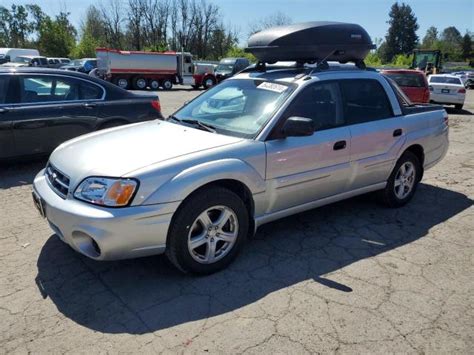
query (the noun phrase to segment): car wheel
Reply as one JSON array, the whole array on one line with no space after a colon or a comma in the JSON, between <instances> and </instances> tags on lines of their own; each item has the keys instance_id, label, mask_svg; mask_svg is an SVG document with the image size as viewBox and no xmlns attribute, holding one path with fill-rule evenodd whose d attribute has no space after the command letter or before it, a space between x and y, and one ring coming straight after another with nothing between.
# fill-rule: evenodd
<instances>
[{"instance_id":1,"label":"car wheel","mask_svg":"<svg viewBox=\"0 0 474 355\"><path fill-rule=\"evenodd\" d=\"M215 77L209 76L204 79L204 83L203 85L206 90L215 85L216 83Z\"/></svg>"},{"instance_id":2,"label":"car wheel","mask_svg":"<svg viewBox=\"0 0 474 355\"><path fill-rule=\"evenodd\" d=\"M463 104L456 104L455 107L456 110L462 110L463 106Z\"/></svg>"},{"instance_id":3,"label":"car wheel","mask_svg":"<svg viewBox=\"0 0 474 355\"><path fill-rule=\"evenodd\" d=\"M416 155L408 151L403 154L397 162L387 182L385 189L381 191L382 201L387 205L394 208L403 206L411 200L416 190L418 184L421 178L421 165Z\"/></svg>"},{"instance_id":4,"label":"car wheel","mask_svg":"<svg viewBox=\"0 0 474 355\"><path fill-rule=\"evenodd\" d=\"M139 90L145 90L147 86L147 82L145 78L141 77L135 77L133 80L133 85L134 89Z\"/></svg>"},{"instance_id":5,"label":"car wheel","mask_svg":"<svg viewBox=\"0 0 474 355\"><path fill-rule=\"evenodd\" d=\"M127 78L121 77L117 77L119 78L115 78L113 82L115 84L121 88L127 90L129 86L129 80Z\"/></svg>"},{"instance_id":6,"label":"car wheel","mask_svg":"<svg viewBox=\"0 0 474 355\"><path fill-rule=\"evenodd\" d=\"M151 81L150 79L149 85L152 90L158 90L160 85L158 80L152 79Z\"/></svg>"},{"instance_id":7,"label":"car wheel","mask_svg":"<svg viewBox=\"0 0 474 355\"><path fill-rule=\"evenodd\" d=\"M245 240L248 231L249 221L249 215L241 198L226 188L215 187L201 191L187 199L179 209L173 218L172 224L169 230L166 253L170 261L181 271L199 274L209 274L221 270L231 263L237 255Z\"/></svg>"},{"instance_id":8,"label":"car wheel","mask_svg":"<svg viewBox=\"0 0 474 355\"><path fill-rule=\"evenodd\" d=\"M171 80L167 79L165 79L164 81L163 79L162 86L164 90L171 90L173 86L173 84Z\"/></svg>"}]
</instances>

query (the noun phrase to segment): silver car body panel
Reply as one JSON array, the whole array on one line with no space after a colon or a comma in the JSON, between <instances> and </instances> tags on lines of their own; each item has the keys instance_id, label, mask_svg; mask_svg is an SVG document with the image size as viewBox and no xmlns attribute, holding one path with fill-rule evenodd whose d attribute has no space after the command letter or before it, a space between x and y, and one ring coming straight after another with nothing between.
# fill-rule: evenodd
<instances>
[{"instance_id":1,"label":"silver car body panel","mask_svg":"<svg viewBox=\"0 0 474 355\"><path fill-rule=\"evenodd\" d=\"M187 196L207 184L224 180L242 184L252 196L255 228L270 221L360 194L384 188L392 169L403 152L412 145L419 145L424 151L424 169L431 167L443 158L448 148L448 129L445 123L446 112L441 110L404 115L393 90L382 76L374 72L357 70L329 71L314 74L310 79L272 73L245 73L228 80L269 77L273 80L295 83L296 88L255 139L244 139L217 134L168 122L155 121L115 128L82 136L64 143L51 155L50 163L70 177L70 189L66 199L59 197L47 184L43 172L39 173L34 182L34 189L45 201L47 218L58 235L79 252L98 260L117 259L162 253L165 249L168 231L173 215ZM311 136L269 140L269 135L288 105L303 88L317 81L353 79L375 79L383 86L392 105L393 116L387 119L317 131ZM80 182L89 176L132 177L141 181L137 193L130 207L112 209L95 206L74 199L73 192ZM97 243L101 251L100 255L95 255L90 243L84 243L84 233ZM345 149L333 150L334 143L343 140L347 142ZM393 131L401 128L402 135L394 137Z\"/></svg>"}]
</instances>

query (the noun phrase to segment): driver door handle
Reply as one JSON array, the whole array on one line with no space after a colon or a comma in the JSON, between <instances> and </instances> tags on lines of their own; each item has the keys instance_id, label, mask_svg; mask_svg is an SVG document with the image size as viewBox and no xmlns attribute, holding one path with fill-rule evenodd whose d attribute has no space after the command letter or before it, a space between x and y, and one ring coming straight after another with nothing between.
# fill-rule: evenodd
<instances>
[{"instance_id":1,"label":"driver door handle","mask_svg":"<svg viewBox=\"0 0 474 355\"><path fill-rule=\"evenodd\" d=\"M9 111L9 109L5 108L0 108L0 114L3 113L8 113Z\"/></svg>"},{"instance_id":2,"label":"driver door handle","mask_svg":"<svg viewBox=\"0 0 474 355\"><path fill-rule=\"evenodd\" d=\"M83 106L85 108L89 108L89 109L97 107L97 104L93 103L84 103Z\"/></svg>"}]
</instances>

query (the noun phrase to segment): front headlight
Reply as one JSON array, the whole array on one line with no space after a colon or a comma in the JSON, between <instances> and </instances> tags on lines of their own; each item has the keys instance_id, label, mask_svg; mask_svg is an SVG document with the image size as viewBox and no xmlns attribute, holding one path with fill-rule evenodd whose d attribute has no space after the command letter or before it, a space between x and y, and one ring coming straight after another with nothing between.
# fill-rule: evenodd
<instances>
[{"instance_id":1,"label":"front headlight","mask_svg":"<svg viewBox=\"0 0 474 355\"><path fill-rule=\"evenodd\" d=\"M74 193L75 198L97 205L111 207L120 207L128 205L133 197L138 185L137 181L133 179L122 179L98 177L89 177L84 180L76 189Z\"/></svg>"}]
</instances>

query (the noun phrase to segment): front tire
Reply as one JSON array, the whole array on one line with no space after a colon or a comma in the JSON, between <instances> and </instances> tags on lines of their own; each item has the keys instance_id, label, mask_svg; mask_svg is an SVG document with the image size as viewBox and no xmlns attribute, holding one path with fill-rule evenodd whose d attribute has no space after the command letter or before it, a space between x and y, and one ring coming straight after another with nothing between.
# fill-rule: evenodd
<instances>
[{"instance_id":1,"label":"front tire","mask_svg":"<svg viewBox=\"0 0 474 355\"><path fill-rule=\"evenodd\" d=\"M462 110L463 106L463 104L456 104L455 107L456 110Z\"/></svg>"},{"instance_id":2,"label":"front tire","mask_svg":"<svg viewBox=\"0 0 474 355\"><path fill-rule=\"evenodd\" d=\"M384 204L390 207L395 208L401 207L408 203L412 198L416 191L417 186L422 176L422 169L421 164L416 155L408 151L406 151L397 162L387 182L385 189L381 191L381 198Z\"/></svg>"},{"instance_id":3,"label":"front tire","mask_svg":"<svg viewBox=\"0 0 474 355\"><path fill-rule=\"evenodd\" d=\"M170 261L181 271L197 274L210 274L225 268L234 260L241 248L247 235L249 223L249 214L241 198L231 191L220 187L212 187L197 193L188 198L178 210L173 218L168 234L166 254Z\"/></svg>"}]
</instances>

